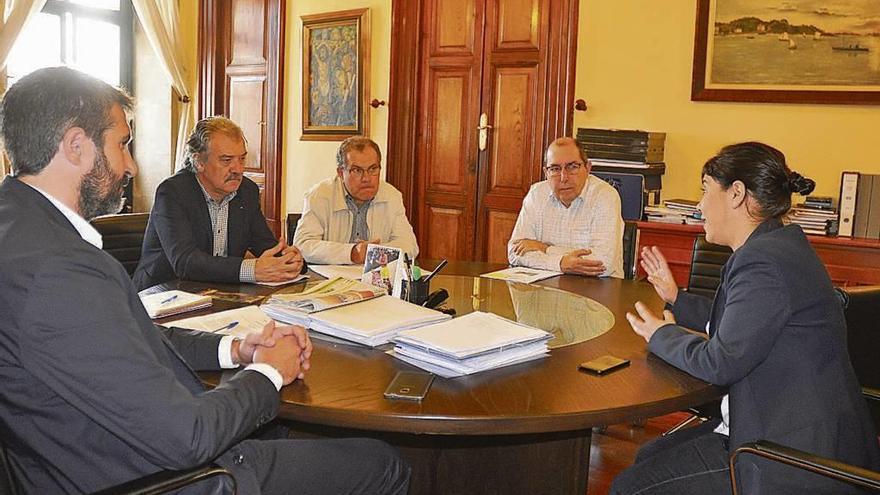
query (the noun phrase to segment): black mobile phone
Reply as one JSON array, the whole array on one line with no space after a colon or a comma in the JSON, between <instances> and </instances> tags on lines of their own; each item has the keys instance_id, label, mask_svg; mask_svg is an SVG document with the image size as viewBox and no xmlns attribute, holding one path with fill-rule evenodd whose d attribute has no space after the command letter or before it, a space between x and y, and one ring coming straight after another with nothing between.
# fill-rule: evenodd
<instances>
[{"instance_id":1,"label":"black mobile phone","mask_svg":"<svg viewBox=\"0 0 880 495\"><path fill-rule=\"evenodd\" d=\"M585 371L596 374L603 374L627 365L631 362L628 360L609 355L605 355L586 362L580 363L578 366L579 370Z\"/></svg>"},{"instance_id":2,"label":"black mobile phone","mask_svg":"<svg viewBox=\"0 0 880 495\"><path fill-rule=\"evenodd\" d=\"M399 399L420 401L425 397L435 376L429 373L409 371L400 371L393 379L384 392L384 397L388 399Z\"/></svg>"}]
</instances>

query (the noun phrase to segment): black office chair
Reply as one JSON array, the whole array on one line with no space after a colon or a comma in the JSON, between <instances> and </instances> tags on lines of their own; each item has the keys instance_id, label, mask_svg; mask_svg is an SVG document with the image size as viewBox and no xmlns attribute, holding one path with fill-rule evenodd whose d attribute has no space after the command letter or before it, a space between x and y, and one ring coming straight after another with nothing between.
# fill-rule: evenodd
<instances>
[{"instance_id":1,"label":"black office chair","mask_svg":"<svg viewBox=\"0 0 880 495\"><path fill-rule=\"evenodd\" d=\"M630 280L635 279L636 269L635 261L638 242L638 230L635 222L631 221L625 221L622 240L623 244L623 260L624 278Z\"/></svg>"},{"instance_id":2,"label":"black office chair","mask_svg":"<svg viewBox=\"0 0 880 495\"><path fill-rule=\"evenodd\" d=\"M289 245L292 245L297 225L303 214L297 213L288 213L286 221L287 233L287 241Z\"/></svg>"},{"instance_id":3,"label":"black office chair","mask_svg":"<svg viewBox=\"0 0 880 495\"><path fill-rule=\"evenodd\" d=\"M92 226L100 233L103 239L103 250L121 262L130 276L134 273L140 259L143 241L150 213L132 213L126 214L107 215L95 218L91 222Z\"/></svg>"},{"instance_id":4,"label":"black office chair","mask_svg":"<svg viewBox=\"0 0 880 495\"><path fill-rule=\"evenodd\" d=\"M236 481L231 472L214 464L208 464L189 469L177 471L163 471L97 492L93 495L157 495L166 493L215 477L226 477L226 484L222 486L224 493L236 494L237 488ZM21 493L12 477L12 472L9 466L5 448L0 444L0 495L17 495Z\"/></svg>"},{"instance_id":5,"label":"black office chair","mask_svg":"<svg viewBox=\"0 0 880 495\"><path fill-rule=\"evenodd\" d=\"M687 288L689 292L713 298L720 282L721 270L723 266L732 253L730 248L706 242L704 235L699 235L694 242L690 275Z\"/></svg>"},{"instance_id":6,"label":"black office chair","mask_svg":"<svg viewBox=\"0 0 880 495\"><path fill-rule=\"evenodd\" d=\"M876 358L880 350L880 329L876 326L880 318L880 286L837 289L842 303L847 323L847 340L851 361L875 425L880 432L880 366ZM737 493L736 476L736 460L743 455L753 455L757 456L875 491L880 491L880 473L764 440L744 444L731 454L729 462L732 488L734 495Z\"/></svg>"}]
</instances>

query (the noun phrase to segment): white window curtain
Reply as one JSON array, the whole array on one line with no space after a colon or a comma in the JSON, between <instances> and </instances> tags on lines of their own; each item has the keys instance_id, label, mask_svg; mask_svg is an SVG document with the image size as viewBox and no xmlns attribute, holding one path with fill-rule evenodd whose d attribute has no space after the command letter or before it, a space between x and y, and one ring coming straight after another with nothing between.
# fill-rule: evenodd
<instances>
[{"instance_id":1,"label":"white window curtain","mask_svg":"<svg viewBox=\"0 0 880 495\"><path fill-rule=\"evenodd\" d=\"M47 0L0 0L0 95L6 92L6 85L5 69L9 55L17 38L27 24L37 13L41 11ZM9 167L5 155L0 146L0 179L9 173Z\"/></svg>"},{"instance_id":2,"label":"white window curtain","mask_svg":"<svg viewBox=\"0 0 880 495\"><path fill-rule=\"evenodd\" d=\"M175 166L181 166L186 139L195 122L195 104L191 101L192 89L188 85L187 70L190 66L181 43L178 0L132 0L133 6L150 44L160 60L168 78L181 103L177 138L175 148Z\"/></svg>"},{"instance_id":3,"label":"white window curtain","mask_svg":"<svg viewBox=\"0 0 880 495\"><path fill-rule=\"evenodd\" d=\"M47 0L0 0L0 71L4 70L14 43L25 26L37 13L41 11ZM5 84L5 80L0 83L0 93L4 90Z\"/></svg>"}]
</instances>

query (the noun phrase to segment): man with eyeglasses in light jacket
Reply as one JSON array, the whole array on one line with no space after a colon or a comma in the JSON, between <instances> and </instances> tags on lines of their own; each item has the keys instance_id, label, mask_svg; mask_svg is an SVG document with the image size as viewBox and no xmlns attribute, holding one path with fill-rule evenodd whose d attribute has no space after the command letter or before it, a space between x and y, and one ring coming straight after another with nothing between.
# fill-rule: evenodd
<instances>
[{"instance_id":1,"label":"man with eyeglasses in light jacket","mask_svg":"<svg viewBox=\"0 0 880 495\"><path fill-rule=\"evenodd\" d=\"M380 179L381 167L381 152L377 144L369 138L357 136L344 139L337 152L337 176L320 182L305 194L303 213L295 231L293 244L299 248L307 262L318 264L364 264L367 244L380 244L399 248L413 259L419 252L413 229L406 216L401 193L391 185Z\"/></svg>"},{"instance_id":2,"label":"man with eyeglasses in light jacket","mask_svg":"<svg viewBox=\"0 0 880 495\"><path fill-rule=\"evenodd\" d=\"M547 149L544 170L547 179L533 185L525 198L508 246L508 258L511 265L522 266L587 276L623 278L622 238L624 225L622 218L620 197L616 190L604 181L590 174L591 166L579 144L569 136L554 140Z\"/></svg>"}]
</instances>

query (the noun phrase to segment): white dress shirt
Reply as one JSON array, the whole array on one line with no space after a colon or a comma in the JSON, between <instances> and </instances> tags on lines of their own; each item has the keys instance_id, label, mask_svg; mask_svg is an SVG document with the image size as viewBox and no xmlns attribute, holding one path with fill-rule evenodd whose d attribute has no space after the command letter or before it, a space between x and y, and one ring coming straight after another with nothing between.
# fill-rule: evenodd
<instances>
[{"instance_id":1,"label":"white dress shirt","mask_svg":"<svg viewBox=\"0 0 880 495\"><path fill-rule=\"evenodd\" d=\"M586 258L602 261L606 270L599 276L624 277L622 240L624 224L621 215L621 205L619 193L611 186L597 177L590 175L580 195L573 200L569 207L565 207L554 194L550 182L546 180L534 184L525 198L508 246L508 258L511 265L522 266L561 272L560 261L566 253L579 249L590 249L593 253ZM520 256L514 253L514 242L521 239L533 239L550 245L546 252L533 251Z\"/></svg>"},{"instance_id":2,"label":"white dress shirt","mask_svg":"<svg viewBox=\"0 0 880 495\"><path fill-rule=\"evenodd\" d=\"M65 204L46 192L35 186L27 184L44 196L68 219L79 234L85 241L99 249L103 248L102 236L93 226L76 212L68 208ZM231 346L236 337L228 335L222 337L218 345L218 361L221 368L228 369L239 367L232 362L231 351ZM244 369L259 372L272 382L276 389L280 391L283 381L281 374L273 367L267 364L252 364Z\"/></svg>"}]
</instances>

